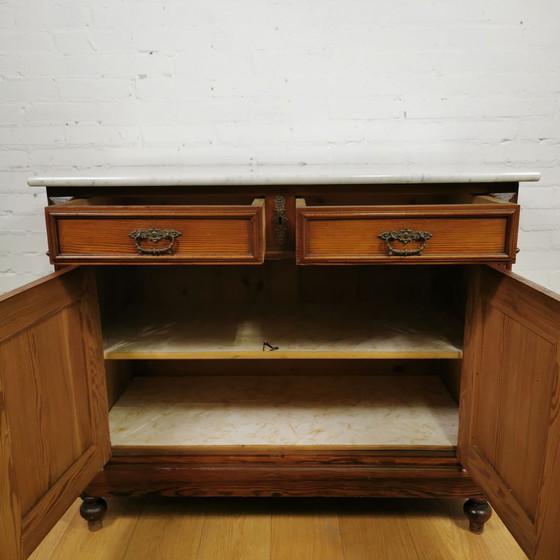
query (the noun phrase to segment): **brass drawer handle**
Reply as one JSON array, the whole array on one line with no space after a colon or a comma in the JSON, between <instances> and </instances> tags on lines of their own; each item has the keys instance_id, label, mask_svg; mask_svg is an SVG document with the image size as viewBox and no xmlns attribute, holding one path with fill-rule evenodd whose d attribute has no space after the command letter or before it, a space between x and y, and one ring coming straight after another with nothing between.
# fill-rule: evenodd
<instances>
[{"instance_id":1,"label":"brass drawer handle","mask_svg":"<svg viewBox=\"0 0 560 560\"><path fill-rule=\"evenodd\" d=\"M144 230L135 230L129 233L129 237L134 239L136 248L140 254L156 255L171 254L176 238L182 235L181 232L171 229L160 229L154 226L152 228ZM167 246L159 248L148 248L141 245L141 241L148 241L153 243L157 243L163 240L167 240L169 242Z\"/></svg>"},{"instance_id":2,"label":"brass drawer handle","mask_svg":"<svg viewBox=\"0 0 560 560\"><path fill-rule=\"evenodd\" d=\"M405 228L398 231L389 231L379 234L378 237L386 242L390 257L391 256L406 256L421 255L425 247L427 242L432 236L432 234L426 231L413 231L407 228ZM396 249L390 244L395 241L399 241L405 245L412 241L421 242L421 246L416 249Z\"/></svg>"}]
</instances>

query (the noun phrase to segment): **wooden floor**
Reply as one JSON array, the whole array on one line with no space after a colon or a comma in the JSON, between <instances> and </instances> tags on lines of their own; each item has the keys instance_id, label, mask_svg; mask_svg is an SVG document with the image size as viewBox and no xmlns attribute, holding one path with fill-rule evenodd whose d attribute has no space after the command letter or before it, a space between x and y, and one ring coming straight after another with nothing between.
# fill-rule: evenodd
<instances>
[{"instance_id":1,"label":"wooden floor","mask_svg":"<svg viewBox=\"0 0 560 560\"><path fill-rule=\"evenodd\" d=\"M77 512L79 501L69 510L32 556L33 560L316 560L527 560L495 514L481 537L468 533L462 510L463 500L346 500L187 499L113 499L109 501L109 512L102 530L91 534Z\"/></svg>"}]
</instances>

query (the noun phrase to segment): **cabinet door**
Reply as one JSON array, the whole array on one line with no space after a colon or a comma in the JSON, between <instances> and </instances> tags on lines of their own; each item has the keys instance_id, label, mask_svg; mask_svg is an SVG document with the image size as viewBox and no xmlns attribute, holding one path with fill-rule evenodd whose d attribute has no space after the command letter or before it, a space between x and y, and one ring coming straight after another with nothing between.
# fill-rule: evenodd
<instances>
[{"instance_id":1,"label":"cabinet door","mask_svg":"<svg viewBox=\"0 0 560 560\"><path fill-rule=\"evenodd\" d=\"M92 274L77 268L51 275L35 283L0 298L0 539L3 559L19 560L27 557L106 462L110 453L107 405L97 304Z\"/></svg>"},{"instance_id":2,"label":"cabinet door","mask_svg":"<svg viewBox=\"0 0 560 560\"><path fill-rule=\"evenodd\" d=\"M486 495L508 528L529 557L539 560L557 560L560 549L560 317L560 297L511 273L491 267L481 267L474 274L468 309L462 384L459 450L461 462Z\"/></svg>"}]
</instances>

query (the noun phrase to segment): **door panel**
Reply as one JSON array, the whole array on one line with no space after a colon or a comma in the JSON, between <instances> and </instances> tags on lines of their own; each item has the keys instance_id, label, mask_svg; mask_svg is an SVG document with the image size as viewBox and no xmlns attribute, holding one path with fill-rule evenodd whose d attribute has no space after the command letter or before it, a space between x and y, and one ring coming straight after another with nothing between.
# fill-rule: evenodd
<instances>
[{"instance_id":1,"label":"door panel","mask_svg":"<svg viewBox=\"0 0 560 560\"><path fill-rule=\"evenodd\" d=\"M508 272L484 266L474 274L467 318L462 387L459 452L462 463L489 498L492 504L529 557L541 560L557 558L560 542L560 429L559 382L560 298Z\"/></svg>"},{"instance_id":2,"label":"door panel","mask_svg":"<svg viewBox=\"0 0 560 560\"><path fill-rule=\"evenodd\" d=\"M11 551L10 559L26 558L108 459L110 447L107 420L107 404L97 303L91 274L79 269L73 269L55 274L0 299L0 401L2 413L0 431L3 452L0 458L0 503L12 502L11 508L2 508L0 519L0 535Z\"/></svg>"}]
</instances>

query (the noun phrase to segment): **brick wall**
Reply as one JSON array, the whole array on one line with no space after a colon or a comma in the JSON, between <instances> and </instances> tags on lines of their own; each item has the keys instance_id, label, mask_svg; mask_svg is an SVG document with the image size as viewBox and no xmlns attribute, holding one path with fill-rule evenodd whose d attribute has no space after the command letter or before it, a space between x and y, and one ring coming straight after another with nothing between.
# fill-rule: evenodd
<instances>
[{"instance_id":1,"label":"brick wall","mask_svg":"<svg viewBox=\"0 0 560 560\"><path fill-rule=\"evenodd\" d=\"M168 0L164 1L0 0L0 293L48 272L42 210L45 194L26 186L26 177L36 174L60 174L86 167L226 163L396 163L435 166L442 162L464 163L466 169L488 165L542 171L542 182L523 186L521 200L524 207L517 271L560 292L560 3L556 0L471 0L431 0L384 2L365 0Z\"/></svg>"}]
</instances>

